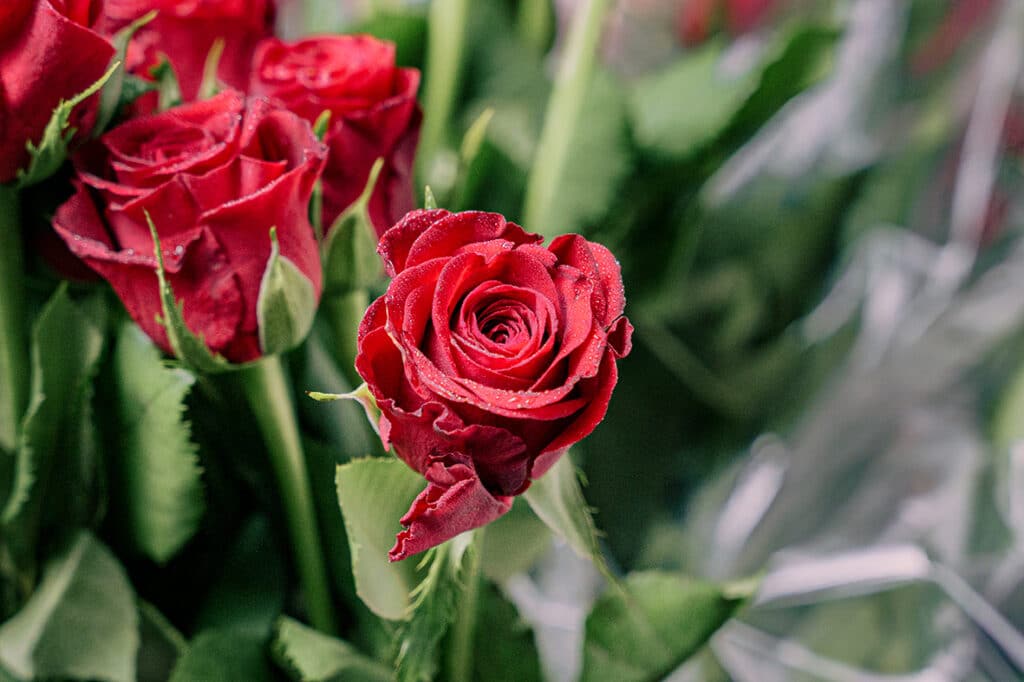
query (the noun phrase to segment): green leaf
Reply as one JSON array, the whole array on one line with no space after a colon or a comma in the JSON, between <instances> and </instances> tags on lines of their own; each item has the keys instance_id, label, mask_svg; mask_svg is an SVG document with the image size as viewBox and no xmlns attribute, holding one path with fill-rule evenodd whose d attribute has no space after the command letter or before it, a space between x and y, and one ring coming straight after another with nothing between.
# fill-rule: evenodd
<instances>
[{"instance_id":1,"label":"green leaf","mask_svg":"<svg viewBox=\"0 0 1024 682\"><path fill-rule=\"evenodd\" d=\"M146 216L154 246L154 251L157 262L157 272L163 316L157 321L166 328L169 342L177 358L189 369L202 373L217 373L240 368L242 365L232 365L220 355L213 355L201 337L195 336L184 321L182 309L183 304L176 301L170 284L167 279L162 248L156 228L147 212Z\"/></svg>"},{"instance_id":2,"label":"green leaf","mask_svg":"<svg viewBox=\"0 0 1024 682\"><path fill-rule=\"evenodd\" d=\"M418 67L422 66L427 30L427 23L424 14L411 7L407 11L401 12L385 7L378 7L368 20L351 29L346 29L346 32L372 35L380 39L389 41L395 44L396 52L396 62L397 66Z\"/></svg>"},{"instance_id":3,"label":"green leaf","mask_svg":"<svg viewBox=\"0 0 1024 682\"><path fill-rule=\"evenodd\" d=\"M543 476L534 482L523 495L537 516L581 557L592 561L607 576L612 576L600 550L597 532L590 509L584 498L575 466L567 453Z\"/></svg>"},{"instance_id":4,"label":"green leaf","mask_svg":"<svg viewBox=\"0 0 1024 682\"><path fill-rule=\"evenodd\" d=\"M587 91L583 111L587 112L585 122L574 129L567 160L557 184L556 201L549 207L547 224L532 227L545 230L547 235L583 231L606 214L613 203L620 200L619 188L629 173L632 165L631 151L629 143L625 97L620 85L608 74L598 69Z\"/></svg>"},{"instance_id":5,"label":"green leaf","mask_svg":"<svg viewBox=\"0 0 1024 682\"><path fill-rule=\"evenodd\" d=\"M93 679L114 682L130 682L135 680L135 660L139 643L137 614L131 587L124 571L110 552L89 533L82 530L62 554L48 562L39 587L19 613L0 627L0 663L22 678L54 678Z\"/></svg>"},{"instance_id":6,"label":"green leaf","mask_svg":"<svg viewBox=\"0 0 1024 682\"><path fill-rule=\"evenodd\" d=\"M62 99L52 113L41 138L38 143L27 141L26 145L30 155L29 167L18 170L18 187L24 188L35 184L53 175L66 159L68 146L77 131L69 128L71 115L74 108L99 91L120 66L120 62L114 62L104 75L82 92L67 100Z\"/></svg>"},{"instance_id":7,"label":"green leaf","mask_svg":"<svg viewBox=\"0 0 1024 682\"><path fill-rule=\"evenodd\" d=\"M377 159L372 167L363 192L330 226L322 247L325 281L325 289L329 295L365 288L375 283L381 277L382 265L376 250L378 239L368 212L369 202L383 166L383 159Z\"/></svg>"},{"instance_id":8,"label":"green leaf","mask_svg":"<svg viewBox=\"0 0 1024 682\"><path fill-rule=\"evenodd\" d=\"M275 227L270 230L272 249L262 280L257 303L257 315L261 349L264 355L275 355L291 349L300 344L308 334L316 313L318 298L311 281L289 260L281 255Z\"/></svg>"},{"instance_id":9,"label":"green leaf","mask_svg":"<svg viewBox=\"0 0 1024 682\"><path fill-rule=\"evenodd\" d=\"M218 575L207 591L195 620L196 630L211 629L230 629L234 631L248 631L265 637L284 608L287 584L286 571L282 558L284 554L274 541L271 527L265 517L255 516L243 526L222 564Z\"/></svg>"},{"instance_id":10,"label":"green leaf","mask_svg":"<svg viewBox=\"0 0 1024 682\"><path fill-rule=\"evenodd\" d=\"M157 608L145 601L139 600L137 604L140 622L139 632L140 642L137 659L137 679L141 682L146 681L167 680L179 657L184 654L188 647L187 641Z\"/></svg>"},{"instance_id":11,"label":"green leaf","mask_svg":"<svg viewBox=\"0 0 1024 682\"><path fill-rule=\"evenodd\" d=\"M131 102L144 92L138 92L134 84L126 89L127 74L125 69L118 69L110 78L102 89L96 122L92 133L93 137L98 137L107 127L119 110L126 104ZM155 18L158 12L154 10L137 19L114 35L111 41L115 49L115 54L112 61L116 63L125 63L128 46L132 38L137 31ZM125 97L126 91L130 97Z\"/></svg>"},{"instance_id":12,"label":"green leaf","mask_svg":"<svg viewBox=\"0 0 1024 682\"><path fill-rule=\"evenodd\" d=\"M423 208L426 210L433 210L437 208L437 201L430 186L426 185L424 189L424 204Z\"/></svg>"},{"instance_id":13,"label":"green leaf","mask_svg":"<svg viewBox=\"0 0 1024 682\"><path fill-rule=\"evenodd\" d=\"M0 544L5 545L15 561L31 573L36 554L35 544L48 519L55 525L85 524L92 521L96 500L92 493L99 484L91 411L92 381L103 349L102 310L87 310L74 304L68 296L66 285L62 285L50 299L37 319L33 329L31 354L32 382L30 402L22 423L11 492L0 515Z\"/></svg>"},{"instance_id":14,"label":"green leaf","mask_svg":"<svg viewBox=\"0 0 1024 682\"><path fill-rule=\"evenodd\" d=\"M393 674L388 668L362 654L350 644L339 639L322 634L288 617L282 617L278 622L271 646L272 656L277 664L288 673L290 678L298 682L387 682L393 679Z\"/></svg>"},{"instance_id":15,"label":"green leaf","mask_svg":"<svg viewBox=\"0 0 1024 682\"><path fill-rule=\"evenodd\" d=\"M156 83L156 89L158 93L158 111L163 111L182 104L182 97L178 77L171 62L167 58L162 58L158 65L150 70Z\"/></svg>"},{"instance_id":16,"label":"green leaf","mask_svg":"<svg viewBox=\"0 0 1024 682\"><path fill-rule=\"evenodd\" d=\"M696 653L737 610L753 592L753 585L748 583L723 586L688 578L682 575L652 571L630 574L621 587L611 586L597 601L586 621L583 670L581 682L636 682L661 679Z\"/></svg>"},{"instance_id":17,"label":"green leaf","mask_svg":"<svg viewBox=\"0 0 1024 682\"><path fill-rule=\"evenodd\" d=\"M475 631L474 652L474 679L478 682L539 682L543 679L540 662L533 631L527 623L521 619L514 606L506 600L495 586L481 583L479 598L478 626ZM493 531L493 523L484 534L485 539Z\"/></svg>"},{"instance_id":18,"label":"green leaf","mask_svg":"<svg viewBox=\"0 0 1024 682\"><path fill-rule=\"evenodd\" d=\"M688 52L684 57L664 70L642 78L635 85L629 102L635 138L639 146L650 153L667 156L676 156L689 154L708 142L726 125L756 88L756 74L750 72L740 75L724 73L720 65L724 49L720 42L711 42L696 50Z\"/></svg>"},{"instance_id":19,"label":"green leaf","mask_svg":"<svg viewBox=\"0 0 1024 682\"><path fill-rule=\"evenodd\" d=\"M125 322L121 327L113 359L117 386L119 447L111 456L111 464L119 484L113 497L114 517L124 524L129 540L134 547L158 563L167 562L198 529L205 505L197 449L191 438L191 427L184 417L185 401L195 382L195 377L185 369L165 367L159 350L135 324Z\"/></svg>"},{"instance_id":20,"label":"green leaf","mask_svg":"<svg viewBox=\"0 0 1024 682\"><path fill-rule=\"evenodd\" d=\"M323 141L326 135L330 125L332 114L330 109L324 109L313 123L313 130L318 140Z\"/></svg>"},{"instance_id":21,"label":"green leaf","mask_svg":"<svg viewBox=\"0 0 1024 682\"><path fill-rule=\"evenodd\" d=\"M401 529L399 521L424 486L423 479L399 460L392 458L363 458L338 466L336 476L337 492L348 538L357 593L370 610L382 618L396 620L406 617L410 604L410 593L416 585L415 565L410 561L390 563L387 552L394 545L396 533Z\"/></svg>"},{"instance_id":22,"label":"green leaf","mask_svg":"<svg viewBox=\"0 0 1024 682\"><path fill-rule=\"evenodd\" d=\"M758 66L741 74L729 74L722 66L723 44L711 42L662 71L639 79L629 100L635 139L645 152L658 157L691 157L727 134L731 138L728 146L735 147L779 110L786 102L824 77L830 67L832 50L838 34L833 28L814 25L799 25L781 32L776 42L767 49L764 58Z\"/></svg>"},{"instance_id":23,"label":"green leaf","mask_svg":"<svg viewBox=\"0 0 1024 682\"><path fill-rule=\"evenodd\" d=\"M516 497L510 511L488 525L483 537L482 554L482 570L488 578L500 584L517 574L528 571L551 545L552 537L547 525L532 512L528 504Z\"/></svg>"},{"instance_id":24,"label":"green leaf","mask_svg":"<svg viewBox=\"0 0 1024 682\"><path fill-rule=\"evenodd\" d=\"M470 554L479 550L472 543L473 533L466 533L427 551L419 567L428 567L427 574L411 593L412 601L406 623L401 626L397 639L399 646L395 664L398 682L427 682L436 679L439 660L439 644L454 619L459 598L465 590L466 568L474 558Z\"/></svg>"},{"instance_id":25,"label":"green leaf","mask_svg":"<svg viewBox=\"0 0 1024 682\"><path fill-rule=\"evenodd\" d=\"M204 100L214 97L220 90L217 78L218 69L225 46L225 42L223 38L219 37L213 41L204 64L202 80L197 95L197 100Z\"/></svg>"},{"instance_id":26,"label":"green leaf","mask_svg":"<svg viewBox=\"0 0 1024 682\"><path fill-rule=\"evenodd\" d=\"M169 682L180 682L244 680L248 682L273 682L274 676L264 652L265 636L246 630L214 629L201 632L190 643L188 650L179 658Z\"/></svg>"}]
</instances>

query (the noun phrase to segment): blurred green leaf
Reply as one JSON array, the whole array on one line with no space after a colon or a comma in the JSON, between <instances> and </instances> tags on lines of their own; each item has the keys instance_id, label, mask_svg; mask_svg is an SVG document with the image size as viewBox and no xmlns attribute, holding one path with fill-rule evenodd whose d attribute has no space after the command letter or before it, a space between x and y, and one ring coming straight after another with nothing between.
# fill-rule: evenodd
<instances>
[{"instance_id":1,"label":"blurred green leaf","mask_svg":"<svg viewBox=\"0 0 1024 682\"><path fill-rule=\"evenodd\" d=\"M514 575L527 571L551 545L552 535L546 524L533 513L528 503L515 497L511 510L487 526L487 531L483 534L482 555L482 570L488 578L500 584Z\"/></svg>"},{"instance_id":2,"label":"blurred green leaf","mask_svg":"<svg viewBox=\"0 0 1024 682\"><path fill-rule=\"evenodd\" d=\"M600 550L597 533L593 518L582 492L576 467L567 453L539 479L535 481L523 495L535 513L550 529L567 542L578 555L592 562L607 575L611 575Z\"/></svg>"},{"instance_id":3,"label":"blurred green leaf","mask_svg":"<svg viewBox=\"0 0 1024 682\"><path fill-rule=\"evenodd\" d=\"M138 682L166 682L178 659L187 649L187 641L156 607L142 600L138 602L140 644L136 661Z\"/></svg>"},{"instance_id":4,"label":"blurred green leaf","mask_svg":"<svg viewBox=\"0 0 1024 682\"><path fill-rule=\"evenodd\" d=\"M693 156L722 137L730 150L737 148L742 141L778 111L787 101L823 78L830 68L832 51L838 36L836 29L804 24L783 32L767 50L764 59L754 68L739 74L730 74L723 66L724 45L714 42L686 55L679 61L662 71L643 78L635 84L630 103L634 132L638 145L652 156L664 158Z\"/></svg>"},{"instance_id":5,"label":"blurred green leaf","mask_svg":"<svg viewBox=\"0 0 1024 682\"><path fill-rule=\"evenodd\" d=\"M724 587L679 575L652 571L628 575L621 590L612 585L597 601L586 621L583 670L580 682L628 682L661 679L697 652L718 629L729 619L751 594L753 585L745 584Z\"/></svg>"},{"instance_id":6,"label":"blurred green leaf","mask_svg":"<svg viewBox=\"0 0 1024 682\"><path fill-rule=\"evenodd\" d=\"M399 460L392 458L366 458L352 461L337 467L336 480L338 497L349 542L357 594L376 616L395 621L406 617L410 605L410 595L417 581L414 561L390 563L387 552L394 545L396 533L401 529L399 521L424 486L423 479Z\"/></svg>"},{"instance_id":7,"label":"blurred green leaf","mask_svg":"<svg viewBox=\"0 0 1024 682\"><path fill-rule=\"evenodd\" d=\"M339 639L322 634L288 617L282 617L277 624L272 646L272 655L279 666L288 672L290 678L298 682L386 682L393 679L393 672L382 664L366 657L351 645Z\"/></svg>"},{"instance_id":8,"label":"blurred green leaf","mask_svg":"<svg viewBox=\"0 0 1024 682\"><path fill-rule=\"evenodd\" d=\"M195 383L195 377L185 370L167 367L162 360L160 351L134 323L126 322L121 325L113 358L117 383L119 447L111 454L110 465L117 483L112 502L114 517L123 527L132 546L157 562L168 561L195 532L204 512L205 504L196 448L191 439L191 427L184 417L185 399Z\"/></svg>"},{"instance_id":9,"label":"blurred green leaf","mask_svg":"<svg viewBox=\"0 0 1024 682\"><path fill-rule=\"evenodd\" d=\"M756 74L750 72L740 75L726 74L720 64L724 50L722 43L712 42L685 56L664 70L641 79L635 84L630 100L630 109L635 137L639 146L653 155L679 156L693 153L706 144L725 127L756 87Z\"/></svg>"},{"instance_id":10,"label":"blurred green leaf","mask_svg":"<svg viewBox=\"0 0 1024 682\"><path fill-rule=\"evenodd\" d=\"M244 680L248 682L272 682L275 678L264 650L266 637L247 630L215 629L202 632L191 641L188 650L179 658L169 682L180 682Z\"/></svg>"},{"instance_id":11,"label":"blurred green leaf","mask_svg":"<svg viewBox=\"0 0 1024 682\"><path fill-rule=\"evenodd\" d=\"M217 629L245 632L266 636L284 607L287 582L282 552L275 542L267 518L255 515L242 528L223 561L217 576L209 587L195 620L195 630Z\"/></svg>"},{"instance_id":12,"label":"blurred green leaf","mask_svg":"<svg viewBox=\"0 0 1024 682\"><path fill-rule=\"evenodd\" d=\"M473 679L479 682L541 682L543 678L533 631L520 617L514 606L505 599L494 585L482 583L479 590L477 625L475 630ZM485 540L493 531L493 523L484 534Z\"/></svg>"},{"instance_id":13,"label":"blurred green leaf","mask_svg":"<svg viewBox=\"0 0 1024 682\"><path fill-rule=\"evenodd\" d=\"M135 680L135 662L139 639L137 630L138 618L131 587L124 570L109 551L88 532L78 533L62 553L48 562L39 586L22 610L0 627L0 659L5 667L23 678L56 678L93 679L111 682L131 682Z\"/></svg>"},{"instance_id":14,"label":"blurred green leaf","mask_svg":"<svg viewBox=\"0 0 1024 682\"><path fill-rule=\"evenodd\" d=\"M631 168L631 154L627 133L627 122L625 98L620 86L609 73L599 70L595 74L587 93L583 109L585 116L583 123L575 128L570 146L569 156L555 193L559 200L552 204L549 213L550 224L544 228L555 234L570 232L581 232L605 215L611 205L620 199L619 187Z\"/></svg>"},{"instance_id":15,"label":"blurred green leaf","mask_svg":"<svg viewBox=\"0 0 1024 682\"><path fill-rule=\"evenodd\" d=\"M103 347L102 321L103 309L95 307L96 299L79 306L71 301L64 284L53 295L37 319L32 334L32 382L30 403L22 424L11 491L0 516L0 543L6 546L13 559L31 574L42 529L48 525L67 527L91 522L97 505L98 471L95 436L91 415L92 382Z\"/></svg>"}]
</instances>

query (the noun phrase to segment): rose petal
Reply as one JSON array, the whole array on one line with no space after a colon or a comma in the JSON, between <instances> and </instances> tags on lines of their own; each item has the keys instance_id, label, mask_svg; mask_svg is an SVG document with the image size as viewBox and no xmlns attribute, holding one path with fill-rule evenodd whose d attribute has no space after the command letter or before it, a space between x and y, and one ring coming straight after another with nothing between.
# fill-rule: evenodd
<instances>
[{"instance_id":1,"label":"rose petal","mask_svg":"<svg viewBox=\"0 0 1024 682\"><path fill-rule=\"evenodd\" d=\"M389 553L390 561L398 561L442 543L464 532L487 524L503 515L511 508L512 497L490 495L484 487L474 471L472 464L460 463L449 464L442 461L435 461L425 474L429 485L416 499L400 523L407 528L396 535L396 543Z\"/></svg>"}]
</instances>

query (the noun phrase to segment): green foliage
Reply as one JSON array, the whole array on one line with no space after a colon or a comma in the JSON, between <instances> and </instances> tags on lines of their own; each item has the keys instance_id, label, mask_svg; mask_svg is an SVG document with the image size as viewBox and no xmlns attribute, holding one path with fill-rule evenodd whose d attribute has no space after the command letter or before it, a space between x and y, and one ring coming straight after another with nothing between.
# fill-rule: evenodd
<instances>
[{"instance_id":1,"label":"green foliage","mask_svg":"<svg viewBox=\"0 0 1024 682\"><path fill-rule=\"evenodd\" d=\"M574 128L566 163L554 194L559 199L552 204L548 213L549 225L530 227L543 230L548 235L585 231L605 216L611 206L620 199L619 188L631 169L632 157L627 130L627 116L625 98L622 88L610 74L598 70L587 90L583 107L585 122Z\"/></svg>"},{"instance_id":2,"label":"green foliage","mask_svg":"<svg viewBox=\"0 0 1024 682\"><path fill-rule=\"evenodd\" d=\"M138 619L131 587L123 569L110 552L89 533L82 531L76 535L63 552L50 560L37 589L22 610L0 627L0 661L4 667L23 678L62 678L103 680L109 682L133 682L135 678L136 651L139 645Z\"/></svg>"},{"instance_id":3,"label":"green foliage","mask_svg":"<svg viewBox=\"0 0 1024 682\"><path fill-rule=\"evenodd\" d=\"M398 621L406 616L410 607L410 595L416 584L415 564L411 561L389 562L388 553L400 528L398 521L424 486L424 480L399 460L392 458L363 458L338 466L336 476L337 491L349 544L357 594L370 609L381 618Z\"/></svg>"},{"instance_id":4,"label":"green foliage","mask_svg":"<svg viewBox=\"0 0 1024 682\"><path fill-rule=\"evenodd\" d=\"M274 540L270 525L265 517L254 516L241 529L230 547L204 597L195 619L197 630L215 629L250 632L265 636L271 631L272 625L284 608L287 586L284 553Z\"/></svg>"},{"instance_id":5,"label":"green foliage","mask_svg":"<svg viewBox=\"0 0 1024 682\"><path fill-rule=\"evenodd\" d=\"M628 682L661 679L699 650L710 637L729 619L751 594L753 585L721 586L667 573L646 572L629 575L621 587L613 586L596 602L586 622L583 671L580 682Z\"/></svg>"},{"instance_id":6,"label":"green foliage","mask_svg":"<svg viewBox=\"0 0 1024 682\"><path fill-rule=\"evenodd\" d=\"M140 642L137 659L137 681L142 682L167 680L179 657L187 651L188 643L182 635L155 606L139 599L137 603L139 618L139 632Z\"/></svg>"},{"instance_id":7,"label":"green foliage","mask_svg":"<svg viewBox=\"0 0 1024 682\"><path fill-rule=\"evenodd\" d=\"M211 629L202 632L192 639L187 650L177 661L170 678L170 682L194 682L200 680L245 680L249 682L272 682L275 678L265 653L265 636L247 630Z\"/></svg>"},{"instance_id":8,"label":"green foliage","mask_svg":"<svg viewBox=\"0 0 1024 682\"><path fill-rule=\"evenodd\" d=\"M569 456L565 454L544 476L534 482L523 496L536 514L554 533L566 541L579 556L592 561L606 575L611 576L600 549L597 532L590 509L587 505L582 492L576 468Z\"/></svg>"},{"instance_id":9,"label":"green foliage","mask_svg":"<svg viewBox=\"0 0 1024 682\"><path fill-rule=\"evenodd\" d=\"M118 446L110 458L110 466L118 483L112 502L116 518L123 526L131 545L155 561L164 562L171 558L195 532L203 515L205 505L201 473L189 423L185 419L185 399L195 383L195 377L186 370L164 366L159 350L135 324L123 323L120 328L113 359L117 385L118 409Z\"/></svg>"},{"instance_id":10,"label":"green foliage","mask_svg":"<svg viewBox=\"0 0 1024 682\"><path fill-rule=\"evenodd\" d=\"M20 579L31 583L37 547L44 529L92 522L98 500L94 496L99 485L95 435L91 410L92 382L103 347L102 323L103 311L94 305L75 305L68 296L66 286L61 286L40 314L33 329L31 354L32 382L30 403L23 421L14 463L13 482L0 516L0 545L22 572Z\"/></svg>"},{"instance_id":11,"label":"green foliage","mask_svg":"<svg viewBox=\"0 0 1024 682\"><path fill-rule=\"evenodd\" d=\"M720 63L725 47L719 42L710 42L659 72L644 77L634 85L630 100L630 112L636 141L645 152L656 155L681 156L690 154L708 144L752 94L756 85L756 75L752 73L734 74L724 73Z\"/></svg>"},{"instance_id":12,"label":"green foliage","mask_svg":"<svg viewBox=\"0 0 1024 682\"><path fill-rule=\"evenodd\" d=\"M410 595L412 601L405 621L400 627L397 638L396 672L398 682L429 682L437 677L439 657L438 646L455 617L457 602L465 587L467 565L475 559L470 554L479 551L472 543L472 533L466 533L426 552L420 565L427 568L427 573Z\"/></svg>"},{"instance_id":13,"label":"green foliage","mask_svg":"<svg viewBox=\"0 0 1024 682\"><path fill-rule=\"evenodd\" d=\"M394 678L390 669L358 652L351 644L318 632L288 617L282 617L277 624L272 644L272 655L277 664L288 673L290 678L296 682L387 682Z\"/></svg>"},{"instance_id":14,"label":"green foliage","mask_svg":"<svg viewBox=\"0 0 1024 682\"><path fill-rule=\"evenodd\" d=\"M473 654L474 668L472 679L481 682L541 682L543 678L533 631L520 617L514 606L506 600L495 586L488 584L481 584L479 594ZM495 527L487 527L485 539L490 536Z\"/></svg>"},{"instance_id":15,"label":"green foliage","mask_svg":"<svg viewBox=\"0 0 1024 682\"><path fill-rule=\"evenodd\" d=\"M291 349L301 343L309 332L317 309L318 298L311 282L291 261L281 255L276 231L273 227L270 233L272 248L262 280L257 303L257 315L261 350L264 355L275 355Z\"/></svg>"},{"instance_id":16,"label":"green foliage","mask_svg":"<svg viewBox=\"0 0 1024 682\"><path fill-rule=\"evenodd\" d=\"M531 568L544 551L550 547L552 536L546 524L535 515L526 501L516 498L510 511L489 525L483 536L481 555L482 570L488 578L500 584L514 575L525 572Z\"/></svg>"},{"instance_id":17,"label":"green foliage","mask_svg":"<svg viewBox=\"0 0 1024 682\"><path fill-rule=\"evenodd\" d=\"M721 61L725 48L719 43L710 43L659 72L643 78L634 86L630 108L636 140L645 153L664 158L690 157L717 142L726 143L730 152L792 98L823 78L828 73L838 31L813 25L799 25L782 33L755 68L740 74L726 73Z\"/></svg>"},{"instance_id":18,"label":"green foliage","mask_svg":"<svg viewBox=\"0 0 1024 682\"><path fill-rule=\"evenodd\" d=\"M77 130L69 128L71 115L74 108L99 91L120 67L120 62L115 62L104 75L82 92L67 100L61 100L52 113L39 142L27 141L26 145L30 155L29 167L18 171L18 186L24 188L40 182L54 174L66 159L68 147Z\"/></svg>"}]
</instances>

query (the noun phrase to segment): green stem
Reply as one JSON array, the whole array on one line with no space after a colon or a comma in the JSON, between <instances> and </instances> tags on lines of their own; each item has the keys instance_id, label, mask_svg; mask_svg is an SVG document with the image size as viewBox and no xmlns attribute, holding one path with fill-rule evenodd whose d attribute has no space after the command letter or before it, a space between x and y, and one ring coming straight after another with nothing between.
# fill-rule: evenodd
<instances>
[{"instance_id":1,"label":"green stem","mask_svg":"<svg viewBox=\"0 0 1024 682\"><path fill-rule=\"evenodd\" d=\"M458 602L457 615L450 634L448 656L446 660L448 667L446 679L456 682L472 682L474 669L473 661L474 637L478 618L481 575L481 557L483 545L484 527L474 531L472 544L467 550L464 580L465 588Z\"/></svg>"},{"instance_id":2,"label":"green stem","mask_svg":"<svg viewBox=\"0 0 1024 682\"><path fill-rule=\"evenodd\" d=\"M263 435L277 482L300 579L306 597L310 619L314 627L328 634L336 634L336 628L327 571L323 555L306 464L291 396L289 381L279 357L271 356L243 370L241 376L245 392Z\"/></svg>"},{"instance_id":3,"label":"green stem","mask_svg":"<svg viewBox=\"0 0 1024 682\"><path fill-rule=\"evenodd\" d=\"M418 154L419 176L424 179L444 139L455 103L465 45L467 19L470 5L469 0L432 0L429 13L427 56L424 71L428 76L424 88L424 117Z\"/></svg>"},{"instance_id":4,"label":"green stem","mask_svg":"<svg viewBox=\"0 0 1024 682\"><path fill-rule=\"evenodd\" d=\"M578 9L573 21L549 101L531 172L528 180L523 212L523 225L531 231L550 236L557 226L548 225L547 221L569 153L574 131L578 124L587 91L591 81L605 17L611 0L590 0Z\"/></svg>"},{"instance_id":5,"label":"green stem","mask_svg":"<svg viewBox=\"0 0 1024 682\"><path fill-rule=\"evenodd\" d=\"M355 370L354 363L357 352L358 328L369 305L369 296L366 289L361 288L325 298L324 305L334 336L334 345L332 353L339 367L352 387L359 385L362 381Z\"/></svg>"},{"instance_id":6,"label":"green stem","mask_svg":"<svg viewBox=\"0 0 1024 682\"><path fill-rule=\"evenodd\" d=\"M551 0L520 0L517 17L517 29L522 40L539 54L544 54L550 46L553 29L553 9Z\"/></svg>"},{"instance_id":7,"label":"green stem","mask_svg":"<svg viewBox=\"0 0 1024 682\"><path fill-rule=\"evenodd\" d=\"M21 232L18 191L12 187L0 185L0 385L4 393L0 401L0 446L8 450L15 449L20 420L26 408L30 376L29 353L25 322L24 279L24 256Z\"/></svg>"}]
</instances>

